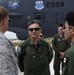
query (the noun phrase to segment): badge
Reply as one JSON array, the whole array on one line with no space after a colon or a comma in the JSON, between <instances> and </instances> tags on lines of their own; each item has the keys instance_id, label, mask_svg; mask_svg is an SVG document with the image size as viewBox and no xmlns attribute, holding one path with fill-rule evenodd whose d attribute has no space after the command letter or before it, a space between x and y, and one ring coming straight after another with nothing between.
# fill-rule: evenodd
<instances>
[{"instance_id":1,"label":"badge","mask_svg":"<svg viewBox=\"0 0 74 75\"><path fill-rule=\"evenodd\" d=\"M62 40L65 40L65 38L62 38Z\"/></svg>"},{"instance_id":2,"label":"badge","mask_svg":"<svg viewBox=\"0 0 74 75\"><path fill-rule=\"evenodd\" d=\"M66 63L66 58L64 58L63 62Z\"/></svg>"},{"instance_id":3,"label":"badge","mask_svg":"<svg viewBox=\"0 0 74 75\"><path fill-rule=\"evenodd\" d=\"M12 9L15 9L19 7L19 5L20 1L14 1L12 0L8 2L8 7Z\"/></svg>"},{"instance_id":4,"label":"badge","mask_svg":"<svg viewBox=\"0 0 74 75\"><path fill-rule=\"evenodd\" d=\"M18 47L17 50L18 53L21 53L21 47Z\"/></svg>"},{"instance_id":5,"label":"badge","mask_svg":"<svg viewBox=\"0 0 74 75\"><path fill-rule=\"evenodd\" d=\"M61 41L61 39L58 39L58 41Z\"/></svg>"},{"instance_id":6,"label":"badge","mask_svg":"<svg viewBox=\"0 0 74 75\"><path fill-rule=\"evenodd\" d=\"M28 54L30 54L35 53L35 52L33 47L27 47L26 50Z\"/></svg>"},{"instance_id":7,"label":"badge","mask_svg":"<svg viewBox=\"0 0 74 75\"><path fill-rule=\"evenodd\" d=\"M38 10L42 10L44 8L43 1L36 1L35 9L36 8Z\"/></svg>"}]
</instances>

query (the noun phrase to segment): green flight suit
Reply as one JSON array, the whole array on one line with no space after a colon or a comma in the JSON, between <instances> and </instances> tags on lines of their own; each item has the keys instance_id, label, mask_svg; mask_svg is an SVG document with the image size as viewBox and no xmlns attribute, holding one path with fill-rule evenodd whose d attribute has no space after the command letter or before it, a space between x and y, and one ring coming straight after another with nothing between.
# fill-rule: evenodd
<instances>
[{"instance_id":1,"label":"green flight suit","mask_svg":"<svg viewBox=\"0 0 74 75\"><path fill-rule=\"evenodd\" d=\"M70 47L70 43L66 40L65 40L64 36L60 37L59 34L56 34L53 38L52 42L53 50L55 51L54 64L54 71L55 75L60 75L60 64L62 61L62 68L63 66L63 59L60 58L60 52L64 52Z\"/></svg>"},{"instance_id":2,"label":"green flight suit","mask_svg":"<svg viewBox=\"0 0 74 75\"><path fill-rule=\"evenodd\" d=\"M48 43L43 40L39 39L38 43L37 44L37 45L34 44L30 38L28 39L20 46L22 53L19 53L18 56L18 61L19 67L21 71L24 71L24 75L50 75L49 64L50 63L53 56L53 52L51 48Z\"/></svg>"},{"instance_id":3,"label":"green flight suit","mask_svg":"<svg viewBox=\"0 0 74 75\"><path fill-rule=\"evenodd\" d=\"M64 62L63 75L74 75L74 43L72 43L71 47L67 50L65 55Z\"/></svg>"}]
</instances>

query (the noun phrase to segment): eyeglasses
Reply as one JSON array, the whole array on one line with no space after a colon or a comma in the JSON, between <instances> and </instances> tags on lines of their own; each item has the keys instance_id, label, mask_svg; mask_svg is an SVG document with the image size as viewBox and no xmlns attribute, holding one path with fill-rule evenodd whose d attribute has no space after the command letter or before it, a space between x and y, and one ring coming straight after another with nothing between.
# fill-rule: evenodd
<instances>
[{"instance_id":1,"label":"eyeglasses","mask_svg":"<svg viewBox=\"0 0 74 75\"><path fill-rule=\"evenodd\" d=\"M27 30L32 31L34 30L37 31L41 28L30 28Z\"/></svg>"},{"instance_id":2,"label":"eyeglasses","mask_svg":"<svg viewBox=\"0 0 74 75\"><path fill-rule=\"evenodd\" d=\"M66 29L65 25L64 27L63 25L63 29Z\"/></svg>"},{"instance_id":3,"label":"eyeglasses","mask_svg":"<svg viewBox=\"0 0 74 75\"><path fill-rule=\"evenodd\" d=\"M70 26L66 27L68 26L63 26L63 29L69 28L70 29L74 26Z\"/></svg>"},{"instance_id":4,"label":"eyeglasses","mask_svg":"<svg viewBox=\"0 0 74 75\"><path fill-rule=\"evenodd\" d=\"M12 20L9 19L8 21L10 22Z\"/></svg>"}]
</instances>

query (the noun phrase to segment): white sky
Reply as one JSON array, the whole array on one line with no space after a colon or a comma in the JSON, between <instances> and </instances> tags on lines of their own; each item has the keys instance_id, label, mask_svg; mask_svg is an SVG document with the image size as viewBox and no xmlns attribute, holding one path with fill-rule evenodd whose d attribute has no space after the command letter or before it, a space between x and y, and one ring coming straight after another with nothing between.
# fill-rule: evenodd
<instances>
[{"instance_id":1,"label":"white sky","mask_svg":"<svg viewBox=\"0 0 74 75\"><path fill-rule=\"evenodd\" d=\"M17 39L17 37L15 33L10 31L7 31L3 34L9 39Z\"/></svg>"}]
</instances>

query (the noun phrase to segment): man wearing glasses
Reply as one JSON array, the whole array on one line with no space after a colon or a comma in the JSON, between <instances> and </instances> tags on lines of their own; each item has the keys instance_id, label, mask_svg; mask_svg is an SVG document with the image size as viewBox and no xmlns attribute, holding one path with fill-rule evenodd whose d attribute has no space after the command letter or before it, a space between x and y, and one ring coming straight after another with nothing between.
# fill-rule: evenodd
<instances>
[{"instance_id":1,"label":"man wearing glasses","mask_svg":"<svg viewBox=\"0 0 74 75\"><path fill-rule=\"evenodd\" d=\"M65 52L64 65L63 71L63 75L74 75L74 11L67 13L66 18L66 20L64 28L64 34L65 38L71 42L71 47Z\"/></svg>"},{"instance_id":2,"label":"man wearing glasses","mask_svg":"<svg viewBox=\"0 0 74 75\"><path fill-rule=\"evenodd\" d=\"M19 67L21 71L24 71L24 75L50 75L49 64L50 63L53 56L53 54L52 50L49 45L48 43L43 40L42 41L39 37L39 34L42 32L41 25L40 21L36 20L33 20L29 22L28 25L28 32L30 37L22 44L19 46L21 51L18 55L18 61Z\"/></svg>"}]
</instances>

